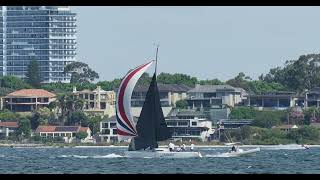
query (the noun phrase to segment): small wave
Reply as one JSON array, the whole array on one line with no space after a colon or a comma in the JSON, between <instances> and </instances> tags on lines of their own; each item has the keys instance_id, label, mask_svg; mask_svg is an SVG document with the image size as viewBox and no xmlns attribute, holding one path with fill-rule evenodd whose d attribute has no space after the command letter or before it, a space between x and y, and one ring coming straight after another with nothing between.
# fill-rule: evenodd
<instances>
[{"instance_id":1,"label":"small wave","mask_svg":"<svg viewBox=\"0 0 320 180\"><path fill-rule=\"evenodd\" d=\"M203 156L206 157L210 157L208 158L215 157L236 157L234 155L227 153L223 153L219 154L210 154Z\"/></svg>"},{"instance_id":2,"label":"small wave","mask_svg":"<svg viewBox=\"0 0 320 180\"><path fill-rule=\"evenodd\" d=\"M111 153L113 154L104 155L100 155L92 156L92 158L118 158L125 157L117 154Z\"/></svg>"},{"instance_id":3,"label":"small wave","mask_svg":"<svg viewBox=\"0 0 320 180\"><path fill-rule=\"evenodd\" d=\"M5 155L0 155L0 159L1 158L5 157Z\"/></svg>"},{"instance_id":4,"label":"small wave","mask_svg":"<svg viewBox=\"0 0 320 180\"><path fill-rule=\"evenodd\" d=\"M82 159L91 158L118 158L123 157L123 156L112 153L113 154L103 155L88 156L78 155L63 155L57 157L64 158L78 158Z\"/></svg>"}]
</instances>

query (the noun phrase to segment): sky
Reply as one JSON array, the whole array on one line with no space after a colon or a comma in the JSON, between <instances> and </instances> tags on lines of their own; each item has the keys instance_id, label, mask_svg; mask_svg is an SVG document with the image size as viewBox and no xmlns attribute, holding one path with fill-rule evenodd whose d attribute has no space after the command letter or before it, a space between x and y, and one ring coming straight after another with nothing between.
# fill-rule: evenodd
<instances>
[{"instance_id":1,"label":"sky","mask_svg":"<svg viewBox=\"0 0 320 180\"><path fill-rule=\"evenodd\" d=\"M159 43L158 66L157 72L182 73L197 77L199 79L212 79L217 78L223 81L233 78L241 71L256 80L261 73L267 74L272 67L283 66L286 60L298 59L300 55L320 52L320 7L221 7L203 7L199 6L195 7L186 6L158 7L118 6L106 7L90 6L73 6L72 11L77 13L77 60L87 64L100 74L100 81L123 77L128 70L155 58L155 44ZM148 73L153 73L151 68Z\"/></svg>"}]
</instances>

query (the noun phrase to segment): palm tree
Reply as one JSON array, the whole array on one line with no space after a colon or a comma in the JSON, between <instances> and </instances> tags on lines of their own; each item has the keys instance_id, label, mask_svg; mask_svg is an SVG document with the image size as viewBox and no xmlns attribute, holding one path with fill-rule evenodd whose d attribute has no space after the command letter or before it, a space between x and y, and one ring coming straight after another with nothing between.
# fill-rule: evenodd
<instances>
[{"instance_id":1,"label":"palm tree","mask_svg":"<svg viewBox=\"0 0 320 180\"><path fill-rule=\"evenodd\" d=\"M56 102L58 109L58 114L60 114L59 118L62 124L66 122L66 117L72 115L70 114L76 111L82 110L84 105L84 101L75 96L71 94L60 94L62 95L58 95L57 102Z\"/></svg>"}]
</instances>

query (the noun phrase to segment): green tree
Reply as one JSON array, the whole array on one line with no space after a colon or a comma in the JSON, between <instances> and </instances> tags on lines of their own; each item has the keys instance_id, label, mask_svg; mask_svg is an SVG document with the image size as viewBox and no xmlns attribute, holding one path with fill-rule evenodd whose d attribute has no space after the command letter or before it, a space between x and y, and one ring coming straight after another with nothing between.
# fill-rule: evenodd
<instances>
[{"instance_id":1,"label":"green tree","mask_svg":"<svg viewBox=\"0 0 320 180\"><path fill-rule=\"evenodd\" d=\"M252 124L254 126L265 128L270 128L274 126L280 125L282 121L283 118L285 118L285 114L283 113L280 114L280 113L273 111L261 111L256 113L256 116Z\"/></svg>"},{"instance_id":2,"label":"green tree","mask_svg":"<svg viewBox=\"0 0 320 180\"><path fill-rule=\"evenodd\" d=\"M32 60L28 66L26 76L27 82L32 86L38 88L41 86L41 80L40 75L38 62L36 60Z\"/></svg>"},{"instance_id":3,"label":"green tree","mask_svg":"<svg viewBox=\"0 0 320 180\"><path fill-rule=\"evenodd\" d=\"M192 87L194 87L197 82L198 82L197 78L189 76L190 75L176 73L174 74L164 73L160 73L157 77L157 79L159 83L168 84L183 84Z\"/></svg>"},{"instance_id":4,"label":"green tree","mask_svg":"<svg viewBox=\"0 0 320 180\"><path fill-rule=\"evenodd\" d=\"M228 84L234 87L239 87L244 89L248 91L250 90L249 83L249 81L248 80L252 78L246 76L243 72L240 72L236 77L227 81L226 80L226 84Z\"/></svg>"},{"instance_id":5,"label":"green tree","mask_svg":"<svg viewBox=\"0 0 320 180\"><path fill-rule=\"evenodd\" d=\"M252 109L254 108L248 107L236 107L232 109L230 113L230 119L254 119L256 115L256 110Z\"/></svg>"},{"instance_id":6,"label":"green tree","mask_svg":"<svg viewBox=\"0 0 320 180\"><path fill-rule=\"evenodd\" d=\"M86 132L81 132L83 131L76 133L76 138L81 139L81 140L86 138L88 135L88 133Z\"/></svg>"},{"instance_id":7,"label":"green tree","mask_svg":"<svg viewBox=\"0 0 320 180\"><path fill-rule=\"evenodd\" d=\"M103 119L101 116L89 116L88 119L88 126L91 130L93 135L94 134L95 134L99 132L100 128L100 122L104 120ZM107 118L106 116L105 118Z\"/></svg>"},{"instance_id":8,"label":"green tree","mask_svg":"<svg viewBox=\"0 0 320 180\"><path fill-rule=\"evenodd\" d=\"M16 132L17 135L19 136L26 137L26 138L30 137L31 133L31 129L30 120L26 119L27 118L23 118L19 120L18 123L18 128Z\"/></svg>"},{"instance_id":9,"label":"green tree","mask_svg":"<svg viewBox=\"0 0 320 180\"><path fill-rule=\"evenodd\" d=\"M35 110L30 118L31 127L34 131L39 125L47 125L50 118L51 118L52 112L47 108L41 108L36 110Z\"/></svg>"},{"instance_id":10,"label":"green tree","mask_svg":"<svg viewBox=\"0 0 320 180\"><path fill-rule=\"evenodd\" d=\"M89 119L84 112L78 111L74 111L76 112L72 112L68 117L67 121L67 125L80 125L86 127L88 126Z\"/></svg>"},{"instance_id":11,"label":"green tree","mask_svg":"<svg viewBox=\"0 0 320 180\"><path fill-rule=\"evenodd\" d=\"M296 60L286 61L284 68L279 67L271 69L269 73L264 76L263 75L259 78L269 82L274 82L279 83L285 86L291 90L302 92L306 89L311 89L320 86L320 65L319 67L320 59L320 54L310 54L301 56Z\"/></svg>"},{"instance_id":12,"label":"green tree","mask_svg":"<svg viewBox=\"0 0 320 180\"><path fill-rule=\"evenodd\" d=\"M4 111L0 111L0 120L3 121L17 121L22 117L17 113L15 113L8 110L2 110Z\"/></svg>"},{"instance_id":13,"label":"green tree","mask_svg":"<svg viewBox=\"0 0 320 180\"><path fill-rule=\"evenodd\" d=\"M27 89L32 88L32 87L21 79L17 77L13 76L2 76L4 77L0 77L0 87L4 88L8 88L9 91L12 91L20 89Z\"/></svg>"},{"instance_id":14,"label":"green tree","mask_svg":"<svg viewBox=\"0 0 320 180\"><path fill-rule=\"evenodd\" d=\"M73 88L73 86L74 84L58 82L53 82L55 83L42 84L41 88L51 92L54 92L58 94L61 93L68 93L72 92Z\"/></svg>"},{"instance_id":15,"label":"green tree","mask_svg":"<svg viewBox=\"0 0 320 180\"><path fill-rule=\"evenodd\" d=\"M111 81L101 81L97 83L97 86L101 86L102 89L109 91L109 90L113 90L117 89L120 85L121 81L122 80L118 78L116 79L115 79Z\"/></svg>"},{"instance_id":16,"label":"green tree","mask_svg":"<svg viewBox=\"0 0 320 180\"><path fill-rule=\"evenodd\" d=\"M200 80L197 82L201 85L221 85L226 84L218 79L210 79L212 80L206 79L208 80Z\"/></svg>"},{"instance_id":17,"label":"green tree","mask_svg":"<svg viewBox=\"0 0 320 180\"><path fill-rule=\"evenodd\" d=\"M178 100L176 103L176 108L181 109L186 109L188 105L186 100Z\"/></svg>"},{"instance_id":18,"label":"green tree","mask_svg":"<svg viewBox=\"0 0 320 180\"><path fill-rule=\"evenodd\" d=\"M74 62L67 65L64 70L64 73L71 73L71 78L70 83L79 83L81 84L89 82L99 78L99 77L98 73L91 69L88 64L81 62Z\"/></svg>"},{"instance_id":19,"label":"green tree","mask_svg":"<svg viewBox=\"0 0 320 180\"><path fill-rule=\"evenodd\" d=\"M84 105L84 101L82 99L78 98L72 94L68 93L69 94L58 94L56 105L60 123L65 123L66 121L67 116L69 116L70 117L73 112L82 110Z\"/></svg>"},{"instance_id":20,"label":"green tree","mask_svg":"<svg viewBox=\"0 0 320 180\"><path fill-rule=\"evenodd\" d=\"M279 91L286 91L287 89L286 87L278 83L272 82L269 83L269 82L258 80L260 81L254 80L256 81L250 81L249 83L249 87L250 91L255 93L256 94L262 94L270 92Z\"/></svg>"}]
</instances>

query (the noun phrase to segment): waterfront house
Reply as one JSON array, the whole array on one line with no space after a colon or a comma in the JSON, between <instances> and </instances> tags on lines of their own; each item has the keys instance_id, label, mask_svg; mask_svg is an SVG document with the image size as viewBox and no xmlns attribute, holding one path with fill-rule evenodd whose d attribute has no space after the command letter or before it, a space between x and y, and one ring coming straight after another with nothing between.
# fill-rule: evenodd
<instances>
[{"instance_id":1,"label":"waterfront house","mask_svg":"<svg viewBox=\"0 0 320 180\"><path fill-rule=\"evenodd\" d=\"M117 128L116 125L116 116L111 116L113 117L108 118L105 120L100 122L100 130L99 137L100 137L99 141L110 143L113 143L118 142Z\"/></svg>"},{"instance_id":2,"label":"waterfront house","mask_svg":"<svg viewBox=\"0 0 320 180\"><path fill-rule=\"evenodd\" d=\"M221 130L228 129L237 129L242 127L243 126L247 125L251 125L253 121L253 119L220 119L217 123L217 128Z\"/></svg>"},{"instance_id":3,"label":"waterfront house","mask_svg":"<svg viewBox=\"0 0 320 180\"><path fill-rule=\"evenodd\" d=\"M213 128L212 127L212 121L208 120L206 115L202 112L189 109L190 110L183 110L173 109L170 113L166 119L167 126L168 126L172 134L173 139L188 140L192 139L194 140L207 141L211 136L214 132Z\"/></svg>"},{"instance_id":4,"label":"waterfront house","mask_svg":"<svg viewBox=\"0 0 320 180\"><path fill-rule=\"evenodd\" d=\"M8 95L4 97L4 108L8 109L14 112L30 112L34 110L39 108L46 107L50 104L49 103L56 100L56 94L47 91L42 89L21 89L8 94Z\"/></svg>"},{"instance_id":5,"label":"waterfront house","mask_svg":"<svg viewBox=\"0 0 320 180\"><path fill-rule=\"evenodd\" d=\"M312 89L311 90L306 92L307 102L307 107L315 107L319 108L320 106L320 87L316 87Z\"/></svg>"},{"instance_id":6,"label":"waterfront house","mask_svg":"<svg viewBox=\"0 0 320 180\"><path fill-rule=\"evenodd\" d=\"M185 99L187 96L187 91L191 89L190 87L182 84L163 84L159 83L158 85L160 100L162 108L163 107L167 107L172 106L170 107L175 107L177 101ZM133 94L132 92L131 105L134 107L142 107L144 103L145 97L148 90L149 86L141 85L136 85L134 89Z\"/></svg>"},{"instance_id":7,"label":"waterfront house","mask_svg":"<svg viewBox=\"0 0 320 180\"><path fill-rule=\"evenodd\" d=\"M62 137L66 143L70 143L75 140L76 133L81 132L85 132L87 133L87 137L81 142L90 142L95 141L92 139L91 132L91 131L89 127L73 126L54 126L44 125L39 125L34 133L44 138L51 138L58 137Z\"/></svg>"},{"instance_id":8,"label":"waterfront house","mask_svg":"<svg viewBox=\"0 0 320 180\"><path fill-rule=\"evenodd\" d=\"M253 107L258 110L267 110L265 109L274 110L283 110L291 107L302 106L303 106L304 102L304 98L296 95L295 92L285 91L278 91L274 92L270 92L262 94L250 94L246 96L247 98L244 104L247 106Z\"/></svg>"},{"instance_id":9,"label":"waterfront house","mask_svg":"<svg viewBox=\"0 0 320 180\"><path fill-rule=\"evenodd\" d=\"M73 95L85 101L83 109L85 113L90 114L98 114L102 116L106 115L110 117L115 115L115 101L116 95L115 91L106 91L104 90L99 86L98 85L96 89L92 91L87 89L81 91L77 91L76 87L73 87Z\"/></svg>"},{"instance_id":10,"label":"waterfront house","mask_svg":"<svg viewBox=\"0 0 320 180\"><path fill-rule=\"evenodd\" d=\"M236 88L229 85L202 85L196 84L195 88L192 89L187 92L188 96L186 100L187 100L188 106L189 107L193 109L212 108L223 108L224 106L228 106L233 107L238 104L242 102L245 97L246 93L247 94L245 90L241 88Z\"/></svg>"},{"instance_id":11,"label":"waterfront house","mask_svg":"<svg viewBox=\"0 0 320 180\"><path fill-rule=\"evenodd\" d=\"M11 133L12 135L17 129L19 127L18 122L1 122L0 120L0 137L9 137Z\"/></svg>"}]
</instances>

